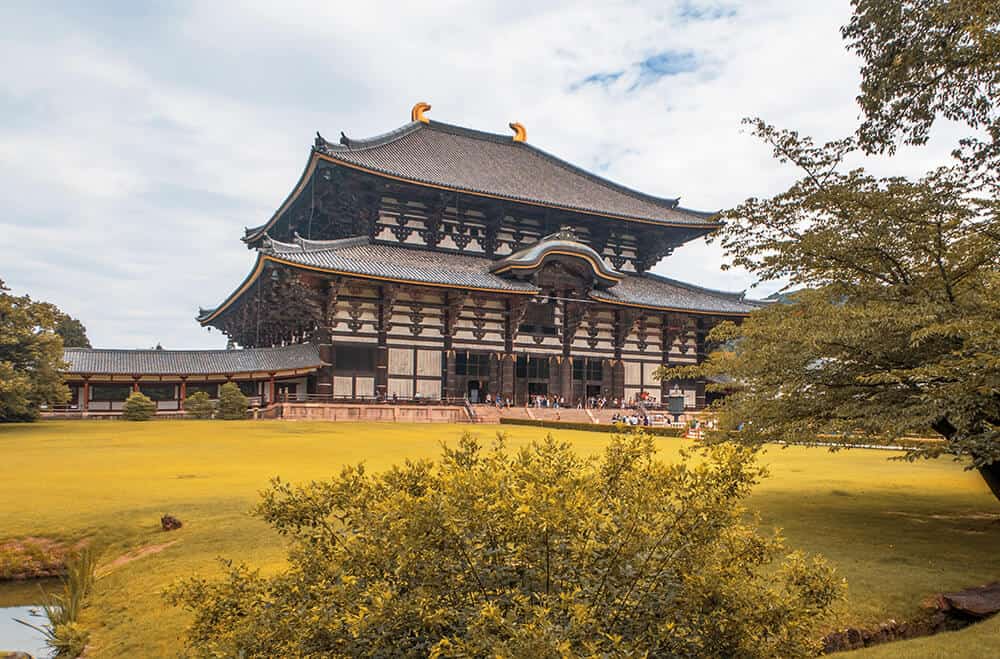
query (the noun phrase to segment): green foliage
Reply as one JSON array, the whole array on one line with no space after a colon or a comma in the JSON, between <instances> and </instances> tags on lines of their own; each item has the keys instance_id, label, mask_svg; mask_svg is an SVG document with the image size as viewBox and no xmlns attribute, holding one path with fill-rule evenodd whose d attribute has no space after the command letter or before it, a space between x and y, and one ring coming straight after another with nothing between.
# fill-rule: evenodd
<instances>
[{"instance_id":1,"label":"green foliage","mask_svg":"<svg viewBox=\"0 0 1000 659\"><path fill-rule=\"evenodd\" d=\"M578 422L553 421L532 419L500 418L500 424L523 425L556 429L578 430L600 432L621 432L640 431L654 436L669 437L685 437L685 428L648 426L638 427L620 426L609 424L601 424Z\"/></svg>"},{"instance_id":2,"label":"green foliage","mask_svg":"<svg viewBox=\"0 0 1000 659\"><path fill-rule=\"evenodd\" d=\"M203 391L197 391L186 398L183 402L183 408L187 416L196 419L210 419L214 412L215 406L208 393Z\"/></svg>"},{"instance_id":3,"label":"green foliage","mask_svg":"<svg viewBox=\"0 0 1000 659\"><path fill-rule=\"evenodd\" d=\"M776 158L796 164L804 176L785 192L770 199L751 199L727 213L720 239L731 260L765 279L786 279L801 290L791 296L792 304L776 304L756 312L738 328L727 323L713 329L709 341L733 343L734 351L715 351L703 366L660 372L666 378L727 375L735 380L737 390L720 404L723 434L752 442L779 441L810 443L820 434L859 436L877 442L936 431L949 440L946 445L931 443L912 449L910 456L936 456L944 450L971 458L995 493L1000 494L1000 203L978 195L960 173L944 168L916 181L899 178L878 179L859 169L844 173L837 166L854 147L851 138L818 146L792 132L777 130L758 120L753 122L756 134L773 147Z\"/></svg>"},{"instance_id":4,"label":"green foliage","mask_svg":"<svg viewBox=\"0 0 1000 659\"><path fill-rule=\"evenodd\" d=\"M122 411L122 418L129 421L145 421L150 419L156 414L156 404L146 395L138 391L133 391L123 404Z\"/></svg>"},{"instance_id":5,"label":"green foliage","mask_svg":"<svg viewBox=\"0 0 1000 659\"><path fill-rule=\"evenodd\" d=\"M62 342L55 330L59 313L54 305L32 301L28 296L13 296L0 279L0 421L28 421L36 419L42 406L66 403L69 398L69 389L63 384L61 372L65 367Z\"/></svg>"},{"instance_id":6,"label":"green foliage","mask_svg":"<svg viewBox=\"0 0 1000 659\"><path fill-rule=\"evenodd\" d=\"M78 320L61 312L58 316L55 331L62 338L64 347L70 348L71 347L90 348L91 344L87 336L85 326Z\"/></svg>"},{"instance_id":7,"label":"green foliage","mask_svg":"<svg viewBox=\"0 0 1000 659\"><path fill-rule=\"evenodd\" d=\"M892 150L897 137L910 144L925 144L934 121L940 117L964 123L972 128L986 130L987 141L971 138L964 142L974 162L984 164L1000 156L1000 3L992 0L854 0L854 16L842 32L851 49L863 59L861 94L858 99L866 118L859 132L865 148L873 151Z\"/></svg>"},{"instance_id":8,"label":"green foliage","mask_svg":"<svg viewBox=\"0 0 1000 659\"><path fill-rule=\"evenodd\" d=\"M785 554L778 538L761 536L748 523L741 502L763 474L749 449L730 444L714 446L669 465L655 459L653 438L640 433L614 436L601 457L583 458L551 436L515 452L506 451L503 435L486 451L469 434L435 461L408 462L375 476L360 466L345 468L336 479L295 487L276 479L255 512L291 541L288 570L268 578L245 566L225 563L227 577L217 582L194 577L173 585L166 598L194 612L189 642L196 656L508 656L561 657L582 655L782 657L815 655L821 619L842 593L842 584L821 559Z\"/></svg>"},{"instance_id":9,"label":"green foliage","mask_svg":"<svg viewBox=\"0 0 1000 659\"><path fill-rule=\"evenodd\" d=\"M89 548L85 548L80 553L67 563L67 574L62 580L62 594L49 593L43 594L47 602L42 607L48 623L40 627L21 620L16 620L21 624L29 627L42 634L48 646L53 650L54 656L74 658L82 654L89 639L89 633L77 623L79 615L93 587L98 555Z\"/></svg>"},{"instance_id":10,"label":"green foliage","mask_svg":"<svg viewBox=\"0 0 1000 659\"><path fill-rule=\"evenodd\" d=\"M247 398L240 390L237 384L229 382L220 387L219 393L218 410L218 418L226 420L240 420L246 418L249 402Z\"/></svg>"}]
</instances>

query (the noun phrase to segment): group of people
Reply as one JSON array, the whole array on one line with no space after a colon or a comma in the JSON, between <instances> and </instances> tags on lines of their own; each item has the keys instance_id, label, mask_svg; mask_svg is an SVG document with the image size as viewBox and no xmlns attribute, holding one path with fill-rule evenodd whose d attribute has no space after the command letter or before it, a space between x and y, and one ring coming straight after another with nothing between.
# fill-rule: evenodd
<instances>
[{"instance_id":1,"label":"group of people","mask_svg":"<svg viewBox=\"0 0 1000 659\"><path fill-rule=\"evenodd\" d=\"M513 402L509 397L505 397L498 395L494 397L491 394L487 393L484 399L485 404L490 405L495 405L497 409L509 408L513 406Z\"/></svg>"},{"instance_id":2,"label":"group of people","mask_svg":"<svg viewBox=\"0 0 1000 659\"><path fill-rule=\"evenodd\" d=\"M603 409L607 408L624 410L638 407L640 402L647 405L655 405L656 399L648 396L642 400L627 401L623 398L610 398L603 396L592 396L577 399L575 407L579 409ZM526 407L559 409L570 407L572 403L568 405L565 396L538 394L531 394L525 402ZM505 397L499 394L494 395L487 392L482 401L488 405L494 405L499 409L514 407L514 401L509 397Z\"/></svg>"},{"instance_id":3,"label":"group of people","mask_svg":"<svg viewBox=\"0 0 1000 659\"><path fill-rule=\"evenodd\" d=\"M648 415L627 414L621 414L615 413L611 419L612 423L622 423L631 426L650 426L650 420Z\"/></svg>"}]
</instances>

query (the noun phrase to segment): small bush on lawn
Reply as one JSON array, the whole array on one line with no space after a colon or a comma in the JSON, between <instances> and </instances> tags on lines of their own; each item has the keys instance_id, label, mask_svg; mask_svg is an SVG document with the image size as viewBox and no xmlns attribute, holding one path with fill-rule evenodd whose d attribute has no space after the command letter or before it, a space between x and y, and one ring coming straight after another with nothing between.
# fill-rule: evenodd
<instances>
[{"instance_id":1,"label":"small bush on lawn","mask_svg":"<svg viewBox=\"0 0 1000 659\"><path fill-rule=\"evenodd\" d=\"M154 416L156 412L156 404L148 397L140 392L136 391L129 395L123 405L123 419L131 421L143 421L148 420Z\"/></svg>"},{"instance_id":2,"label":"small bush on lawn","mask_svg":"<svg viewBox=\"0 0 1000 659\"><path fill-rule=\"evenodd\" d=\"M183 403L183 408L187 416L197 419L210 419L214 413L215 406L208 393L203 391L199 391L187 397Z\"/></svg>"},{"instance_id":3,"label":"small bush on lawn","mask_svg":"<svg viewBox=\"0 0 1000 659\"><path fill-rule=\"evenodd\" d=\"M226 420L234 420L245 419L249 403L248 398L243 394L235 383L230 382L223 385L220 389L218 409L218 418Z\"/></svg>"},{"instance_id":4,"label":"small bush on lawn","mask_svg":"<svg viewBox=\"0 0 1000 659\"><path fill-rule=\"evenodd\" d=\"M188 638L193 655L208 657L252 656L547 657L589 656L718 657L816 657L829 608L842 596L843 583L822 559L787 553L778 537L758 531L742 504L763 473L751 450L731 443L685 452L678 463L667 464L655 459L656 442L646 433L612 435L602 457L582 457L553 437L510 451L501 435L489 450L468 434L436 460L411 461L375 475L362 466L348 467L331 480L296 487L275 478L255 512L291 542L286 569L274 576L227 561L223 580L187 579L170 587L166 598L193 611Z\"/></svg>"}]
</instances>

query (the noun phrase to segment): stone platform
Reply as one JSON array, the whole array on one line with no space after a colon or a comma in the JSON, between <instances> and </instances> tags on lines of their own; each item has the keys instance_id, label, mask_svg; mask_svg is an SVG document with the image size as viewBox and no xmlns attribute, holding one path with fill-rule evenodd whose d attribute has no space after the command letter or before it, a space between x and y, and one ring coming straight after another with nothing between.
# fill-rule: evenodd
<instances>
[{"instance_id":1,"label":"stone platform","mask_svg":"<svg viewBox=\"0 0 1000 659\"><path fill-rule=\"evenodd\" d=\"M277 416L286 420L394 422L459 423L468 423L472 420L463 406L441 405L410 405L289 402L277 404L279 411Z\"/></svg>"}]
</instances>

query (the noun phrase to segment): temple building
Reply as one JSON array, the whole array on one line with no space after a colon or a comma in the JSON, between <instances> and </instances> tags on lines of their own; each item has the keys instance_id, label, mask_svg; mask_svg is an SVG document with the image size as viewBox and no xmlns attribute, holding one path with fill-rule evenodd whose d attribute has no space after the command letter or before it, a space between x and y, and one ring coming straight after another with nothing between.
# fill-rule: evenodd
<instances>
[{"instance_id":1,"label":"temple building","mask_svg":"<svg viewBox=\"0 0 1000 659\"><path fill-rule=\"evenodd\" d=\"M690 409L704 406L703 382L657 382L652 375L661 365L694 363L704 357L706 332L719 321L742 319L759 305L737 293L721 292L659 276L650 270L679 246L719 227L715 214L683 208L676 199L654 197L606 180L530 145L523 125L511 123L512 135L494 134L429 120L427 103L414 106L410 123L380 136L358 139L343 135L334 143L317 134L303 173L289 195L266 223L245 231L242 241L258 255L250 273L219 306L201 310L197 322L220 330L245 350L312 345L322 362L304 378L304 388L316 399L416 399L467 398L473 402L500 395L519 404L538 394L563 398L567 405L595 397L631 400L641 396L662 400L669 389L680 388Z\"/></svg>"}]
</instances>

